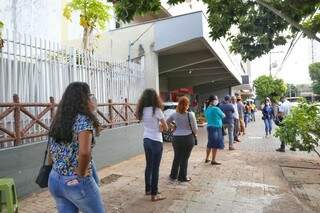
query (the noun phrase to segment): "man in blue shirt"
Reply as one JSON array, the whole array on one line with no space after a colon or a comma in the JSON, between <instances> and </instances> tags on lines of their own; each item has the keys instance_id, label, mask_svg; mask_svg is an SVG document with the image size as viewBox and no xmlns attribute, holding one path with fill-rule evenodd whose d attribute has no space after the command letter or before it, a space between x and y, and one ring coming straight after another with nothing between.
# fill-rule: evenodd
<instances>
[{"instance_id":1,"label":"man in blue shirt","mask_svg":"<svg viewBox=\"0 0 320 213\"><path fill-rule=\"evenodd\" d=\"M223 127L226 129L228 129L229 145L229 150L235 150L234 145L233 147L234 139L234 116L235 110L232 104L231 105L231 100L230 96L226 96L224 100L219 106L226 116L223 120Z\"/></svg>"}]
</instances>

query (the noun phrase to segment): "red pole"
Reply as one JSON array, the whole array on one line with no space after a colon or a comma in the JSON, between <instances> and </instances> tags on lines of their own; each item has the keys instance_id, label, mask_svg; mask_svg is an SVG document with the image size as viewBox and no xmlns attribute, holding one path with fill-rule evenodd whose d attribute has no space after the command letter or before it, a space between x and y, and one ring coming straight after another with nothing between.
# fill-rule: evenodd
<instances>
[{"instance_id":1,"label":"red pole","mask_svg":"<svg viewBox=\"0 0 320 213\"><path fill-rule=\"evenodd\" d=\"M14 116L14 125L15 135L14 146L17 146L21 144L21 140L20 123L21 118L20 120L21 115L20 114L19 97L17 94L14 94L13 97L13 102L15 103Z\"/></svg>"},{"instance_id":2,"label":"red pole","mask_svg":"<svg viewBox=\"0 0 320 213\"><path fill-rule=\"evenodd\" d=\"M109 108L108 106L109 112L109 117L111 124L113 123L113 115L112 110L113 112L112 107L112 99L110 99L108 100ZM111 128L114 126L112 125L110 125L110 129Z\"/></svg>"},{"instance_id":3,"label":"red pole","mask_svg":"<svg viewBox=\"0 0 320 213\"><path fill-rule=\"evenodd\" d=\"M130 124L129 123L128 112L128 100L129 99L125 98L125 113L126 125Z\"/></svg>"}]
</instances>

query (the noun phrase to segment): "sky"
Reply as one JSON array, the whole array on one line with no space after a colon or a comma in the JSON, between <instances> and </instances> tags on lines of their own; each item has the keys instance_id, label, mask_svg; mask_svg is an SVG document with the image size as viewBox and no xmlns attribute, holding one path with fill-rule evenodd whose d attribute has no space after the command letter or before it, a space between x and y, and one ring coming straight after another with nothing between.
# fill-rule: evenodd
<instances>
[{"instance_id":1,"label":"sky","mask_svg":"<svg viewBox=\"0 0 320 213\"><path fill-rule=\"evenodd\" d=\"M288 83L299 84L308 84L312 82L309 76L308 67L312 62L312 53L311 42L309 39L301 37L294 47L291 53L285 62L280 70L279 69L281 63L284 57L287 52L290 42L286 45L277 47L271 52L277 52L271 54L272 63L277 63L278 67L272 69L272 74ZM269 75L269 55L266 55L251 62L251 70L252 80L264 74ZM320 56L315 60L320 62Z\"/></svg>"}]
</instances>

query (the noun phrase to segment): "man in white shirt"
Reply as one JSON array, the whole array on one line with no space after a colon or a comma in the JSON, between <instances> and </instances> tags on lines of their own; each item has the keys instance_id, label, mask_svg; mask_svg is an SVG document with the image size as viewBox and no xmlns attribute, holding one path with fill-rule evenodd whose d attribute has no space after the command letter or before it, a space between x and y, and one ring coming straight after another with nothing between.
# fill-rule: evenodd
<instances>
[{"instance_id":1,"label":"man in white shirt","mask_svg":"<svg viewBox=\"0 0 320 213\"><path fill-rule=\"evenodd\" d=\"M234 141L239 142L240 142L240 140L238 136L239 136L239 130L240 126L239 119L239 114L237 102L237 99L234 95L233 97L232 95L231 100L234 110L233 117L234 115Z\"/></svg>"},{"instance_id":2,"label":"man in white shirt","mask_svg":"<svg viewBox=\"0 0 320 213\"><path fill-rule=\"evenodd\" d=\"M287 97L283 97L280 99L281 103L278 110L278 115L276 115L280 118L284 119L290 112L291 108L291 103L285 98ZM278 149L275 151L281 152L285 152L285 145L284 141L281 141L281 145L279 149Z\"/></svg>"}]
</instances>

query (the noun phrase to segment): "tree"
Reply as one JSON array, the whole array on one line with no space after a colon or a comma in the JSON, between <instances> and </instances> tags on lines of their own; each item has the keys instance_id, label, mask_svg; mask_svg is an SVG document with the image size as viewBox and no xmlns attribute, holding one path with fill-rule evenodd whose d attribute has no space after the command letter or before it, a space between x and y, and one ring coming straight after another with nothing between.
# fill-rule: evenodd
<instances>
[{"instance_id":1,"label":"tree","mask_svg":"<svg viewBox=\"0 0 320 213\"><path fill-rule=\"evenodd\" d=\"M281 97L282 96L286 93L287 89L286 85L282 79L277 79L271 76L268 76L264 75L262 76L261 76L254 81L254 85L255 89L257 95L260 100L264 100L267 96L268 97L274 102L278 102Z\"/></svg>"},{"instance_id":2,"label":"tree","mask_svg":"<svg viewBox=\"0 0 320 213\"><path fill-rule=\"evenodd\" d=\"M314 93L319 94L320 94L320 62L316 63L314 63L309 65L309 74L312 81L313 81L312 86Z\"/></svg>"},{"instance_id":3,"label":"tree","mask_svg":"<svg viewBox=\"0 0 320 213\"><path fill-rule=\"evenodd\" d=\"M315 151L320 158L320 153L316 149L320 144L320 104L309 104L305 101L301 101L297 107L293 107L290 114L283 120L283 125L279 127L276 131L275 136L279 138L294 149L298 149L302 151Z\"/></svg>"},{"instance_id":4,"label":"tree","mask_svg":"<svg viewBox=\"0 0 320 213\"><path fill-rule=\"evenodd\" d=\"M0 22L0 49L3 48L4 44L4 40L2 38L2 31L4 27L4 24L1 20Z\"/></svg>"},{"instance_id":5,"label":"tree","mask_svg":"<svg viewBox=\"0 0 320 213\"><path fill-rule=\"evenodd\" d=\"M284 45L300 31L306 36L312 39L316 39L320 41L316 34L320 32L320 15L319 11L320 5L320 0L230 0L226 1L216 0L203 0L207 5L208 22L211 29L210 35L214 41L222 37L226 37L230 42L230 47L231 52L241 55L243 60L252 60L269 52L277 45ZM148 12L152 12L160 10L161 3L160 0L112 0L116 9L116 14L119 20L126 22L131 21L135 15L142 15ZM185 0L168 0L168 3L173 5L185 2ZM238 26L238 31L234 32L230 29L234 26Z\"/></svg>"},{"instance_id":6,"label":"tree","mask_svg":"<svg viewBox=\"0 0 320 213\"><path fill-rule=\"evenodd\" d=\"M73 0L65 6L63 13L64 17L71 21L71 17L72 13L77 11L80 12L79 22L83 29L83 38L82 45L83 43L83 48L87 50L90 49L90 43L92 35L94 29L103 29L106 27L106 23L111 17L108 11L112 8L100 0Z\"/></svg>"}]
</instances>

